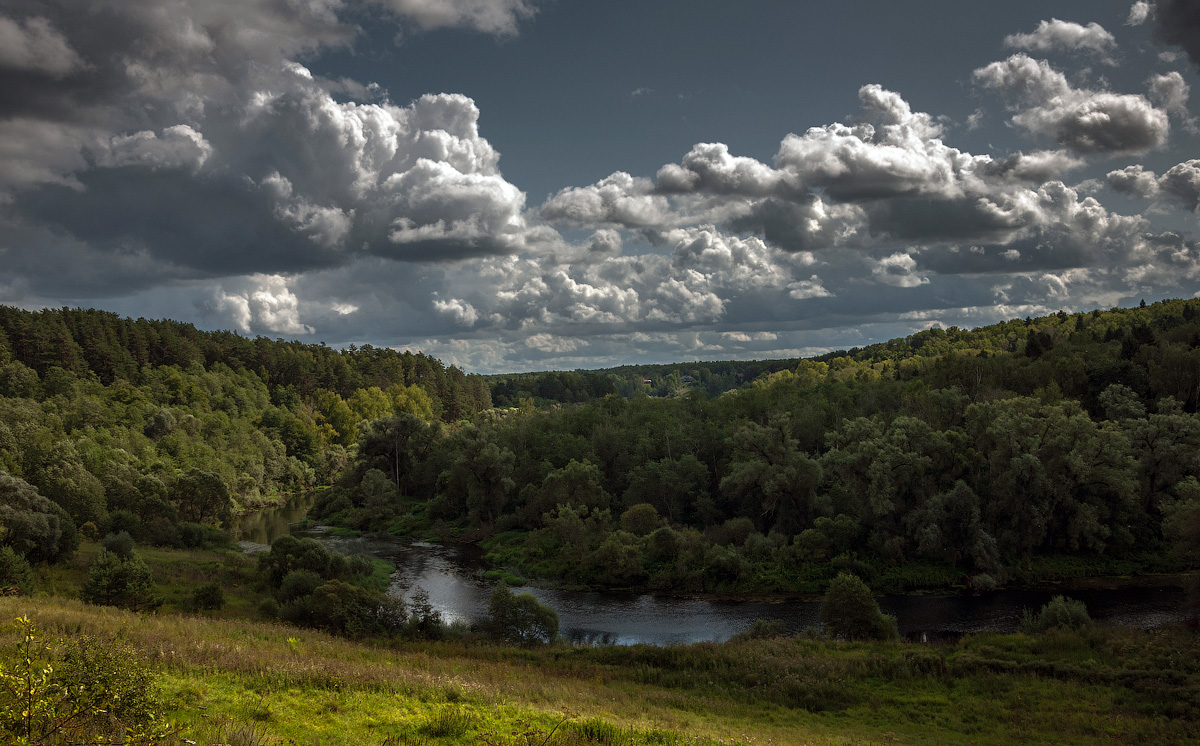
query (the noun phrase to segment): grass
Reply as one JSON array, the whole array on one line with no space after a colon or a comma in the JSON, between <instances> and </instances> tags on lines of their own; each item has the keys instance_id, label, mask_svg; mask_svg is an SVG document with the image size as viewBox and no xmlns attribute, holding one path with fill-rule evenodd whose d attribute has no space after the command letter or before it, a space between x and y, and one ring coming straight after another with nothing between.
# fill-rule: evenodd
<instances>
[{"instance_id":1,"label":"grass","mask_svg":"<svg viewBox=\"0 0 1200 746\"><path fill-rule=\"evenodd\" d=\"M96 547L88 545L67 566L39 569L42 591L53 589L62 596L0 598L0 620L28 614L52 636L118 638L140 650L156 669L170 717L196 743L265 746L333 744L513 744L547 746L585 744L831 744L1190 743L1200 739L1200 636L1181 627L1150 632L1105 626L1036 635L979 635L941 646L894 643L843 643L778 637L678 646L504 648L473 638L441 643L388 641L356 643L317 632L254 620L254 563L234 554L143 549L167 603L157 615L141 616L111 608L87 606L71 598ZM230 602L224 611L195 616L174 611L197 581L221 581ZM11 650L13 632L0 630L0 653Z\"/></svg>"},{"instance_id":2,"label":"grass","mask_svg":"<svg viewBox=\"0 0 1200 746\"><path fill-rule=\"evenodd\" d=\"M490 743L523 743L556 730L553 743L673 743L677 742L806 744L879 743L956 744L1141 742L1186 743L1200 737L1200 644L1195 633L1181 629L1152 632L1111 628L1039 636L993 635L969 638L947 647L875 643L836 643L785 638L671 647L511 649L468 640L452 643L356 643L283 625L160 613L148 617L49 597L0 599L0 618L29 613L50 635L118 637L142 651L158 670L169 713L195 741L197 736L216 738L217 729L248 729L271 744ZM0 644L9 645L13 636L6 630Z\"/></svg>"}]
</instances>

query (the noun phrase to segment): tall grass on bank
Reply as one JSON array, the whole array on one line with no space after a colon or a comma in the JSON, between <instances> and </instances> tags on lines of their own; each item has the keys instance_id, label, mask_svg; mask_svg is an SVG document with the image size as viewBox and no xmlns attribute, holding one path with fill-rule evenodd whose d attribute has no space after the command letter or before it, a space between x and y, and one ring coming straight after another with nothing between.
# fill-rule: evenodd
<instances>
[{"instance_id":1,"label":"tall grass on bank","mask_svg":"<svg viewBox=\"0 0 1200 746\"><path fill-rule=\"evenodd\" d=\"M678 646L504 648L469 638L451 643L358 643L280 625L167 614L144 616L52 598L0 598L0 618L29 613L48 634L119 638L143 653L158 673L169 715L187 732L217 739L217 725L263 737L263 744L497 743L526 744L526 733L554 734L551 743L672 743L676 742L845 743L1007 744L1013 742L1079 744L1105 741L1172 744L1200 739L1200 643L1195 633L1181 628L1148 632L1116 628L1059 629L1040 635L979 635L942 647L877 642L841 643L783 638ZM13 640L0 636L0 649L8 650Z\"/></svg>"}]
</instances>

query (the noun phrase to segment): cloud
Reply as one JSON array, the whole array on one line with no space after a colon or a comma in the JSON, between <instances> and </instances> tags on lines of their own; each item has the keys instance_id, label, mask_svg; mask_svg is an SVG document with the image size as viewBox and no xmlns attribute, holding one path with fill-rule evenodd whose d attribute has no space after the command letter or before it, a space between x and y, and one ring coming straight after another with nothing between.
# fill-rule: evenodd
<instances>
[{"instance_id":1,"label":"cloud","mask_svg":"<svg viewBox=\"0 0 1200 746\"><path fill-rule=\"evenodd\" d=\"M462 28L503 37L517 35L521 22L531 19L537 12L538 0L373 0L424 31L442 28Z\"/></svg>"},{"instance_id":2,"label":"cloud","mask_svg":"<svg viewBox=\"0 0 1200 746\"><path fill-rule=\"evenodd\" d=\"M278 275L254 275L239 287L229 291L223 286L217 287L212 303L216 310L226 315L238 330L246 333L303 335L313 333L313 328L300 322L298 297L288 288L288 279Z\"/></svg>"},{"instance_id":3,"label":"cloud","mask_svg":"<svg viewBox=\"0 0 1200 746\"><path fill-rule=\"evenodd\" d=\"M1200 212L1200 160L1193 159L1186 162L1175 165L1163 174L1159 181L1159 186L1162 192L1171 196L1186 208L1194 212Z\"/></svg>"},{"instance_id":4,"label":"cloud","mask_svg":"<svg viewBox=\"0 0 1200 746\"><path fill-rule=\"evenodd\" d=\"M1080 153L1132 154L1142 153L1166 144L1170 129L1167 115L1143 96L1073 88L1062 73L1055 70L1045 61L1037 61L1020 52L1003 61L992 63L975 71L973 77L977 84L1000 92L1008 98L1014 124L1032 133L1051 136L1061 145Z\"/></svg>"},{"instance_id":5,"label":"cloud","mask_svg":"<svg viewBox=\"0 0 1200 746\"><path fill-rule=\"evenodd\" d=\"M438 299L433 302L434 308L440 313L450 318L458 325L468 327L472 326L476 323L478 316L476 309L469 303L460 299L452 299L445 301Z\"/></svg>"},{"instance_id":6,"label":"cloud","mask_svg":"<svg viewBox=\"0 0 1200 746\"><path fill-rule=\"evenodd\" d=\"M182 168L194 171L199 170L212 154L213 148L200 133L187 124L165 127L160 135L148 129L127 135L113 135L93 155L96 166L110 168L135 166L153 169L166 168Z\"/></svg>"},{"instance_id":7,"label":"cloud","mask_svg":"<svg viewBox=\"0 0 1200 746\"><path fill-rule=\"evenodd\" d=\"M1165 43L1182 47L1195 66L1200 67L1200 6L1191 0L1156 0L1154 12L1156 36Z\"/></svg>"},{"instance_id":8,"label":"cloud","mask_svg":"<svg viewBox=\"0 0 1200 746\"><path fill-rule=\"evenodd\" d=\"M1149 199L1156 198L1160 192L1157 177L1153 171L1148 171L1138 164L1119 170L1110 171L1107 175L1108 184L1116 191Z\"/></svg>"},{"instance_id":9,"label":"cloud","mask_svg":"<svg viewBox=\"0 0 1200 746\"><path fill-rule=\"evenodd\" d=\"M810 276L807 280L798 280L788 284L788 296L793 299L800 300L815 298L833 297L833 293L827 290L822 284L819 276L814 274Z\"/></svg>"},{"instance_id":10,"label":"cloud","mask_svg":"<svg viewBox=\"0 0 1200 746\"><path fill-rule=\"evenodd\" d=\"M878 260L872 270L872 274L878 282L897 287L912 288L929 283L929 279L919 274L916 269L916 262L910 254L900 252L882 258Z\"/></svg>"},{"instance_id":11,"label":"cloud","mask_svg":"<svg viewBox=\"0 0 1200 746\"><path fill-rule=\"evenodd\" d=\"M1117 44L1114 36L1097 23L1093 22L1086 25L1054 19L1041 21L1034 32L1009 35L1004 41L1005 46L1043 54L1058 52L1083 52L1100 57L1108 64L1117 64L1109 56L1116 48Z\"/></svg>"},{"instance_id":12,"label":"cloud","mask_svg":"<svg viewBox=\"0 0 1200 746\"><path fill-rule=\"evenodd\" d=\"M1196 116L1192 117L1187 107L1190 91L1190 87L1179 72L1173 71L1165 74L1151 76L1147 82L1151 99L1169 113L1177 117L1182 123L1185 129L1194 134L1200 132Z\"/></svg>"},{"instance_id":13,"label":"cloud","mask_svg":"<svg viewBox=\"0 0 1200 746\"><path fill-rule=\"evenodd\" d=\"M1108 184L1116 191L1148 199L1165 199L1173 202L1194 213L1200 213L1200 160L1194 159L1174 165L1159 178L1153 171L1144 169L1141 165L1135 165L1107 173Z\"/></svg>"},{"instance_id":14,"label":"cloud","mask_svg":"<svg viewBox=\"0 0 1200 746\"><path fill-rule=\"evenodd\" d=\"M60 31L54 28L46 17L32 17L19 21L0 15L0 67L43 74L58 79L84 68L84 62Z\"/></svg>"},{"instance_id":15,"label":"cloud","mask_svg":"<svg viewBox=\"0 0 1200 746\"><path fill-rule=\"evenodd\" d=\"M1150 2L1146 0L1139 0L1131 6L1125 25L1135 26L1142 25L1150 16L1153 12L1153 8Z\"/></svg>"}]
</instances>

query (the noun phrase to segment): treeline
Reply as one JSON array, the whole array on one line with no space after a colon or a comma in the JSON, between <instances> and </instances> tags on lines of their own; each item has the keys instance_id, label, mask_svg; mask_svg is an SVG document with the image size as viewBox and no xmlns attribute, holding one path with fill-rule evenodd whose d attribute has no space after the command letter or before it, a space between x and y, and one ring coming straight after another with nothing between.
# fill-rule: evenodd
<instances>
[{"instance_id":1,"label":"treeline","mask_svg":"<svg viewBox=\"0 0 1200 746\"><path fill-rule=\"evenodd\" d=\"M255 508L277 495L331 482L345 467L359 436L359 424L405 412L426 421L455 421L491 408L484 381L424 355L369 347L334 350L325 346L246 338L229 332L204 332L181 322L125 319L107 312L64 309L33 312L0 306L0 544L26 547L21 552L33 559L55 559L73 546L77 529L95 537L126 531L139 542L191 546L212 542L214 536L203 526L228 526L234 512Z\"/></svg>"},{"instance_id":2,"label":"treeline","mask_svg":"<svg viewBox=\"0 0 1200 746\"><path fill-rule=\"evenodd\" d=\"M62 308L32 312L0 305L0 364L13 359L43 375L56 367L77 376L90 375L106 386L119 379L135 381L145 367L173 366L187 372L197 366L207 370L219 362L233 371L254 373L278 399L294 394L305 400L325 390L347 399L362 389L417 385L430 397L436 416L450 423L491 407L487 384L478 376L468 376L454 366L446 367L437 359L421 354L366 345L339 350L319 344L245 337L229 331L204 332L189 324L167 320L128 319L106 311Z\"/></svg>"},{"instance_id":3,"label":"treeline","mask_svg":"<svg viewBox=\"0 0 1200 746\"><path fill-rule=\"evenodd\" d=\"M615 394L628 398L637 396L674 397L696 392L714 396L748 385L762 375L794 368L800 360L702 362L658 365L631 365L588 371L555 371L485 376L496 407L517 407L526 399L538 406L556 403L583 403Z\"/></svg>"},{"instance_id":4,"label":"treeline","mask_svg":"<svg viewBox=\"0 0 1200 746\"><path fill-rule=\"evenodd\" d=\"M751 387L711 399L699 392L671 399L611 396L572 406L494 412L470 426L448 429L407 416L377 421L364 435L343 488L327 491L316 509L323 518L361 527L432 531L484 540L494 560L524 574L589 586L698 590L822 590L837 571L851 571L881 586L899 588L969 582L979 587L1091 573L1181 569L1185 562L1169 550L1172 543L1185 542L1200 513L1200 301L1168 301L1151 306L1008 322L971 331L934 329L902 340L809 361L757 378Z\"/></svg>"}]
</instances>

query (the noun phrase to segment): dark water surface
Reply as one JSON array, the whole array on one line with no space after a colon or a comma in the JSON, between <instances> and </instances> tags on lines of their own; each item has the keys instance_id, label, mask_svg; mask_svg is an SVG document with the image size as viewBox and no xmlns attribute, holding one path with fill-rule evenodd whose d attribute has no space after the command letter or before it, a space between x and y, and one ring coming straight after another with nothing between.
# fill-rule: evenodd
<instances>
[{"instance_id":1,"label":"dark water surface","mask_svg":"<svg viewBox=\"0 0 1200 746\"><path fill-rule=\"evenodd\" d=\"M613 644L669 644L724 640L748 629L757 619L782 621L786 632L794 634L818 623L819 602L793 599L777 601L724 601L639 594L524 588L558 611L561 634L574 641ZM334 537L319 531L305 532L343 553L364 553L393 562L397 567L389 593L409 599L419 586L428 593L431 604L449 621L475 622L484 618L493 584L481 577L486 568L481 551L472 546L434 544L379 535L356 537ZM913 639L951 637L978 632L1009 632L1017 629L1023 609L1037 610L1056 593L1047 591L1001 590L977 595L890 595L878 597L883 610L896 616L902 633ZM1179 587L1092 589L1068 591L1068 595L1084 601L1093 619L1149 629L1182 619L1184 592ZM277 537L299 531L313 497L299 494L283 506L242 517L235 535L249 547L268 544Z\"/></svg>"},{"instance_id":2,"label":"dark water surface","mask_svg":"<svg viewBox=\"0 0 1200 746\"><path fill-rule=\"evenodd\" d=\"M791 635L818 624L819 602L793 599L777 601L720 601L621 593L524 588L558 611L561 634L574 641L614 644L668 644L724 640L748 629L756 619L779 620ZM481 578L485 565L477 548L365 536L322 538L330 547L346 553L363 552L393 561L398 568L389 592L408 599L418 586L428 592L430 601L449 620L476 621L484 617L493 584ZM922 634L931 639L985 631L1004 632L1016 631L1023 609L1040 609L1055 593L1038 591L1003 590L977 595L886 595L879 598L883 610L897 617L902 634L919 640ZM1092 589L1071 591L1069 595L1085 602L1094 619L1150 629L1182 618L1183 589L1169 588Z\"/></svg>"}]
</instances>

